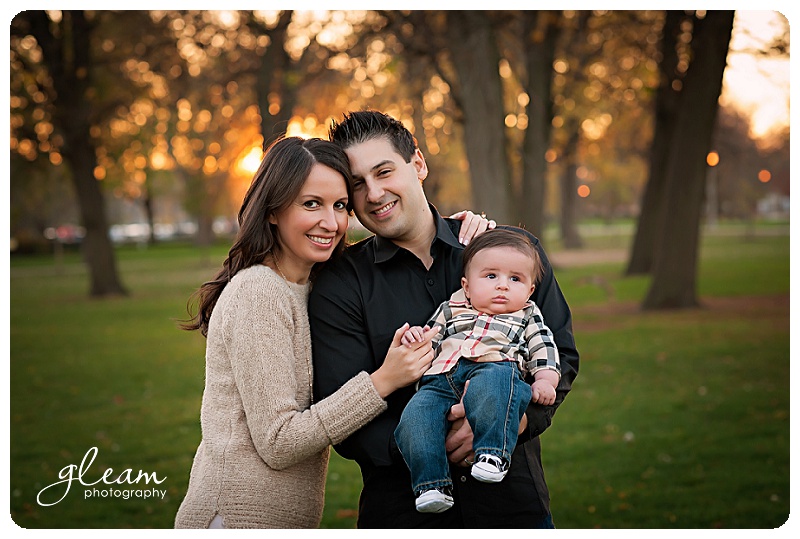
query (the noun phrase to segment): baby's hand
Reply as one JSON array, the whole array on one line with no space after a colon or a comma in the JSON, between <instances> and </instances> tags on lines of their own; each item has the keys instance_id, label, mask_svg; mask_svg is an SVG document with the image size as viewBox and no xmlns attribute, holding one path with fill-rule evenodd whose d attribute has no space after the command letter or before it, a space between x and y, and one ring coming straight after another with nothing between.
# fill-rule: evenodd
<instances>
[{"instance_id":1,"label":"baby's hand","mask_svg":"<svg viewBox=\"0 0 800 539\"><path fill-rule=\"evenodd\" d=\"M427 325L422 328L418 326L414 326L405 331L401 339L401 343L409 348L414 342L422 342L424 339L424 332L430 329L428 325Z\"/></svg>"},{"instance_id":2,"label":"baby's hand","mask_svg":"<svg viewBox=\"0 0 800 539\"><path fill-rule=\"evenodd\" d=\"M532 401L542 405L551 405L555 403L556 393L555 389L551 383L545 380L537 380L531 385L532 393Z\"/></svg>"}]
</instances>

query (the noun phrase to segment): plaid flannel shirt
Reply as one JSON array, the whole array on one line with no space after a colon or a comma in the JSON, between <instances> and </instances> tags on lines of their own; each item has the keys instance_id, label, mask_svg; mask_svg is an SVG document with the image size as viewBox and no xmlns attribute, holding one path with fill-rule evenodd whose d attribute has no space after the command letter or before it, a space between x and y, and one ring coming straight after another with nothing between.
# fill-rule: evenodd
<instances>
[{"instance_id":1,"label":"plaid flannel shirt","mask_svg":"<svg viewBox=\"0 0 800 539\"><path fill-rule=\"evenodd\" d=\"M560 360L551 330L544 323L542 315L535 303L528 301L523 309L513 313L494 315L478 312L471 305L462 288L453 293L449 300L442 303L426 324L431 327L441 326L440 333L433 340L435 359L425 375L440 374L450 371L461 357L479 362L516 361L524 374L533 375L537 370L550 369L560 374Z\"/></svg>"}]
</instances>

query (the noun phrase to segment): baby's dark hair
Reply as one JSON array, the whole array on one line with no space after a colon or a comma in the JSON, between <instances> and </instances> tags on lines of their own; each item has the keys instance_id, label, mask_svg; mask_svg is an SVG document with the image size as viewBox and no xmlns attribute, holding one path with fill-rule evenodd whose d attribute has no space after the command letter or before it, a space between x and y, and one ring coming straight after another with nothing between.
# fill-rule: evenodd
<instances>
[{"instance_id":1,"label":"baby's dark hair","mask_svg":"<svg viewBox=\"0 0 800 539\"><path fill-rule=\"evenodd\" d=\"M408 163L414 154L417 148L416 140L407 128L399 121L381 112L370 110L355 111L344 114L341 122L332 121L329 130L329 140L337 144L344 150L354 145L382 137L386 137L396 152Z\"/></svg>"},{"instance_id":2,"label":"baby's dark hair","mask_svg":"<svg viewBox=\"0 0 800 539\"><path fill-rule=\"evenodd\" d=\"M462 263L463 273L466 274L469 265L475 254L484 249L499 247L509 247L515 249L531 258L532 262L532 278L534 284L538 284L542 277L544 269L538 252L528 237L522 233L511 229L501 228L485 231L472 240L464 250L463 254Z\"/></svg>"}]
</instances>

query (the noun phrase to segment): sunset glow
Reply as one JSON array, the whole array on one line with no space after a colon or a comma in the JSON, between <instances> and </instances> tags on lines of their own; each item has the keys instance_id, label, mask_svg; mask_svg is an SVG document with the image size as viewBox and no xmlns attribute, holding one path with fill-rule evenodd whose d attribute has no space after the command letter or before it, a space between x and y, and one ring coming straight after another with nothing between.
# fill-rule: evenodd
<instances>
[{"instance_id":1,"label":"sunset glow","mask_svg":"<svg viewBox=\"0 0 800 539\"><path fill-rule=\"evenodd\" d=\"M263 153L259 146L251 148L237 163L237 169L247 176L252 176L257 171L261 161Z\"/></svg>"},{"instance_id":2,"label":"sunset glow","mask_svg":"<svg viewBox=\"0 0 800 539\"><path fill-rule=\"evenodd\" d=\"M750 49L763 50L774 36L784 32L780 14L774 11L737 11L728 59L728 63L724 76L722 94L719 101L724 105L733 105L751 118L752 135L762 137L772 130L781 128L789 125L790 82L789 69L789 57L774 57L756 56Z\"/></svg>"}]
</instances>

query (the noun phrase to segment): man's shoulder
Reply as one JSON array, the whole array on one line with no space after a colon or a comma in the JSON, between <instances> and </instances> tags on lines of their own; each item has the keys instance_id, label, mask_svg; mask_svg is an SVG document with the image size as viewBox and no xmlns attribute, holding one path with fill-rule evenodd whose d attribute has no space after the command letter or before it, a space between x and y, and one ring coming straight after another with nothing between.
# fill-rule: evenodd
<instances>
[{"instance_id":1,"label":"man's shoulder","mask_svg":"<svg viewBox=\"0 0 800 539\"><path fill-rule=\"evenodd\" d=\"M457 237L460 230L460 226L464 223L460 220L442 216L442 219L453 234Z\"/></svg>"},{"instance_id":2,"label":"man's shoulder","mask_svg":"<svg viewBox=\"0 0 800 539\"><path fill-rule=\"evenodd\" d=\"M376 240L376 236L373 234L354 243L349 244L345 249L343 254L345 257L349 257L356 259L372 252L374 248L374 244Z\"/></svg>"},{"instance_id":3,"label":"man's shoulder","mask_svg":"<svg viewBox=\"0 0 800 539\"><path fill-rule=\"evenodd\" d=\"M350 281L357 278L359 270L371 264L374 259L374 236L370 236L346 247L344 251L327 261L316 277L314 286L311 291L321 286L328 286L332 283L343 281Z\"/></svg>"}]
</instances>

